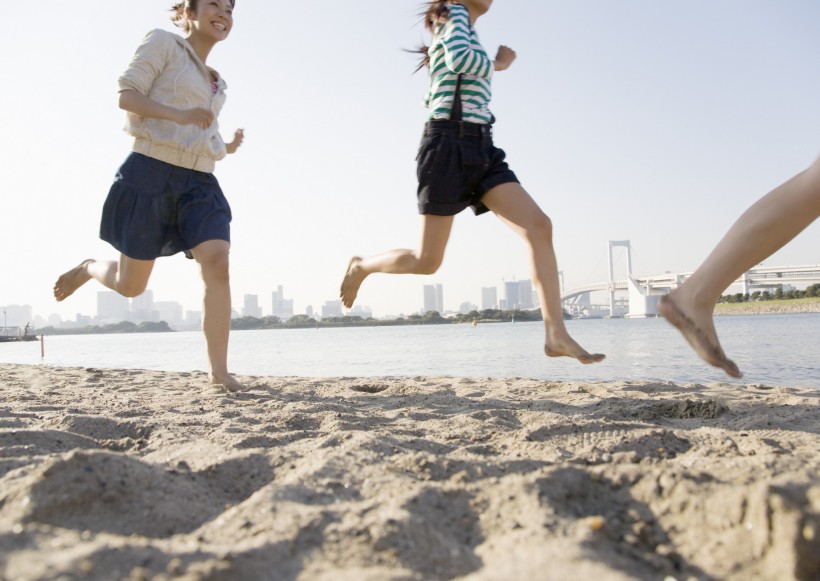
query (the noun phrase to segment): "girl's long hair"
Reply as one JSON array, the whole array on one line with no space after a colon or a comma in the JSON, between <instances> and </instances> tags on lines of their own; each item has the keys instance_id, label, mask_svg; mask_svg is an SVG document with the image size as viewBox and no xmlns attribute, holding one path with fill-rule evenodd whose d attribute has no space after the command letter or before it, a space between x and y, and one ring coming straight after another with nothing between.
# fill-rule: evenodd
<instances>
[{"instance_id":1,"label":"girl's long hair","mask_svg":"<svg viewBox=\"0 0 820 581\"><path fill-rule=\"evenodd\" d=\"M432 0L425 3L423 9L419 14L424 24L426 30L432 33L435 29L435 26L446 18L449 14L449 6L453 0ZM416 53L420 55L419 63L414 72L417 72L422 69L429 66L430 59L428 54L429 46L425 45L421 45L420 47L409 52Z\"/></svg>"},{"instance_id":2,"label":"girl's long hair","mask_svg":"<svg viewBox=\"0 0 820 581\"><path fill-rule=\"evenodd\" d=\"M197 8L198 0L183 0L174 4L170 10L172 12L171 21L178 27L183 29L186 33L190 32L190 25L186 16L186 9L196 10ZM231 0L231 6L235 7L235 0Z\"/></svg>"}]
</instances>

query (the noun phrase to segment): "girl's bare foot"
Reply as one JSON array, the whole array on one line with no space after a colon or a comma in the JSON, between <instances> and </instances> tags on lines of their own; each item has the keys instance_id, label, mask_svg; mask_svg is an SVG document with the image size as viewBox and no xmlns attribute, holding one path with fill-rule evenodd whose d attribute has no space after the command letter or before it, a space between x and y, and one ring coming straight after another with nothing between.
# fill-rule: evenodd
<instances>
[{"instance_id":1,"label":"girl's bare foot","mask_svg":"<svg viewBox=\"0 0 820 581\"><path fill-rule=\"evenodd\" d=\"M61 301L70 296L79 288L91 279L91 277L87 270L87 266L96 261L92 259L86 259L77 266L63 274L59 277L53 288L54 295L57 301Z\"/></svg>"},{"instance_id":2,"label":"girl's bare foot","mask_svg":"<svg viewBox=\"0 0 820 581\"><path fill-rule=\"evenodd\" d=\"M247 387L229 374L222 376L210 375L209 386L213 388L227 391L233 393L246 391Z\"/></svg>"},{"instance_id":3,"label":"girl's bare foot","mask_svg":"<svg viewBox=\"0 0 820 581\"><path fill-rule=\"evenodd\" d=\"M576 359L583 364L597 363L605 359L605 354L591 354L584 349L573 340L565 331L552 333L548 329L547 338L544 348L545 355L549 357L571 357Z\"/></svg>"},{"instance_id":4,"label":"girl's bare foot","mask_svg":"<svg viewBox=\"0 0 820 581\"><path fill-rule=\"evenodd\" d=\"M742 374L735 363L727 358L719 342L712 320L711 312L704 315L693 308L691 316L685 313L681 307L672 299L669 294L660 299L659 310L660 314L671 324L676 327L701 359L713 366L721 368L731 377L740 378Z\"/></svg>"},{"instance_id":5,"label":"girl's bare foot","mask_svg":"<svg viewBox=\"0 0 820 581\"><path fill-rule=\"evenodd\" d=\"M355 255L349 262L340 290L340 295L342 303L346 308L351 308L356 298L360 286L367 274L362 272L360 265L362 258Z\"/></svg>"}]
</instances>

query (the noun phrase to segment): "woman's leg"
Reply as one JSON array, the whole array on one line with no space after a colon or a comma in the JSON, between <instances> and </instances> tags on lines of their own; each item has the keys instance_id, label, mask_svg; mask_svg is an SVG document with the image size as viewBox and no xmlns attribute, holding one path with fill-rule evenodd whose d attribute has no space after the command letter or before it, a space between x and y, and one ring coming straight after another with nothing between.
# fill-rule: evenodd
<instances>
[{"instance_id":1,"label":"woman's leg","mask_svg":"<svg viewBox=\"0 0 820 581\"><path fill-rule=\"evenodd\" d=\"M422 235L419 250L395 249L367 258L353 257L350 261L340 289L340 296L346 308L352 307L361 284L367 276L376 272L395 274L434 274L441 264L452 227L454 216L422 215Z\"/></svg>"},{"instance_id":2,"label":"woman's leg","mask_svg":"<svg viewBox=\"0 0 820 581\"><path fill-rule=\"evenodd\" d=\"M222 240L211 240L200 244L192 249L193 258L199 263L204 284L203 315L203 331L205 336L209 361L211 384L222 386L230 391L245 389L243 385L230 375L227 368L227 357L231 315L231 295L229 275L229 243Z\"/></svg>"},{"instance_id":3,"label":"woman's leg","mask_svg":"<svg viewBox=\"0 0 820 581\"><path fill-rule=\"evenodd\" d=\"M714 306L724 290L745 272L775 252L800 233L820 215L820 161L816 161L813 165L764 196L743 213L698 269L680 286L663 299L660 306L661 314L682 332L699 356L711 365L723 368L729 376L740 377L740 372L735 364L725 356L718 339L713 320Z\"/></svg>"},{"instance_id":4,"label":"woman's leg","mask_svg":"<svg viewBox=\"0 0 820 581\"><path fill-rule=\"evenodd\" d=\"M126 297L136 297L144 292L154 265L154 260L140 260L131 258L121 254L119 262L113 261L106 261L98 262L92 259L86 259L74 268L61 275L55 284L53 290L56 300L61 301L70 296L79 288L93 278L97 280L106 287Z\"/></svg>"},{"instance_id":5,"label":"woman's leg","mask_svg":"<svg viewBox=\"0 0 820 581\"><path fill-rule=\"evenodd\" d=\"M557 263L552 242L552 223L525 190L517 182L501 184L483 195L482 202L525 240L530 251L532 275L540 299L546 334L544 351L549 357L566 356L573 357L586 364L601 361L606 357L602 354L590 354L574 341L565 327L560 297Z\"/></svg>"}]
</instances>

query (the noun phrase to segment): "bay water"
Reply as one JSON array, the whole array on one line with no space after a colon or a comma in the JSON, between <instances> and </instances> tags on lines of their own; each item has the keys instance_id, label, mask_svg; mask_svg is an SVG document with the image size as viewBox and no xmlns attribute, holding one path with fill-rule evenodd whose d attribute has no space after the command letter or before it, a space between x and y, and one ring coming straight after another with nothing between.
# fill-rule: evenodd
<instances>
[{"instance_id":1,"label":"bay water","mask_svg":"<svg viewBox=\"0 0 820 581\"><path fill-rule=\"evenodd\" d=\"M705 383L720 381L778 386L820 388L820 314L791 314L783 315L745 315L716 317L716 325L725 350L745 374L741 380L734 380L700 361L679 333L663 319L599 319L566 321L571 335L589 351L606 353L607 359L600 364L582 365L568 358L548 358L543 355L543 323L537 322L338 328L232 331L230 339L229 362L232 373L256 376L351 377L402 376L457 376L477 378L520 377L553 381L606 381L639 380ZM0 344L0 362L72 367L119 368L177 371L207 370L203 335L199 332L178 332L172 333L45 336L43 358L40 342Z\"/></svg>"}]
</instances>

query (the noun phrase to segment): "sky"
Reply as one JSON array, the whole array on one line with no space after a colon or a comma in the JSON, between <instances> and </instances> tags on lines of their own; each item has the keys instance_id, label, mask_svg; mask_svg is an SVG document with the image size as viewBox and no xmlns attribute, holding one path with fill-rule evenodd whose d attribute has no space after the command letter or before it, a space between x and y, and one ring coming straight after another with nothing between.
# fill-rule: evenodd
<instances>
[{"instance_id":1,"label":"sky","mask_svg":"<svg viewBox=\"0 0 820 581\"><path fill-rule=\"evenodd\" d=\"M511 68L494 76L492 109L496 117L495 140L526 189L553 220L555 249L566 289L606 280L608 240L631 240L634 276L693 271L736 219L755 200L813 162L820 147L819 2L813 0L498 0L475 27L491 56L502 43L519 54ZM282 284L297 313L335 299L349 257L416 245L419 238L414 160L426 113L422 101L426 87L425 74L412 74L416 57L406 52L429 38L418 22L418 0L366 3L238 0L231 37L215 47L208 61L228 81L228 99L219 120L223 137L242 127L247 138L238 152L218 163L215 173L233 208L231 269L234 308L241 310L244 294L258 294L265 314L270 314L270 293ZM12 2L5 9L8 26L0 39L2 142L0 253L5 270L0 283L0 305L31 305L38 316L95 315L98 284L92 281L61 304L54 301L51 290L57 276L86 258L116 259L116 251L98 238L100 212L114 174L132 147L117 100L116 82L145 33L154 28L175 29L168 19L170 0L117 0L100 7L54 0L35 3ZM374 275L364 283L357 302L381 317L420 310L423 284L443 284L445 309L456 309L465 300L480 305L482 287L531 278L524 243L491 213L477 218L468 210L457 217L443 266L431 277ZM149 287L158 301L178 301L188 310L200 309L202 286L196 264L179 255L158 260ZM820 264L820 228L815 223L764 265ZM616 253L616 278L625 277L624 252Z\"/></svg>"}]
</instances>

